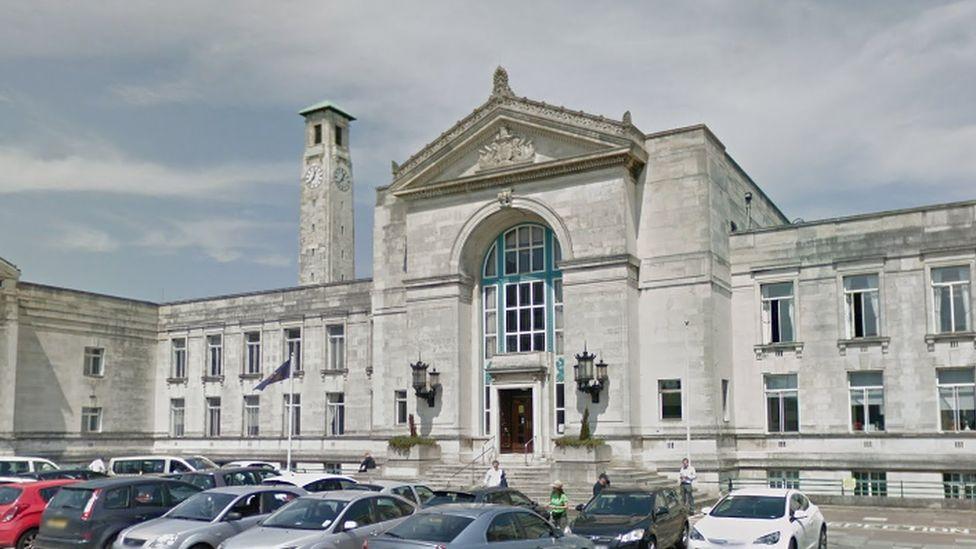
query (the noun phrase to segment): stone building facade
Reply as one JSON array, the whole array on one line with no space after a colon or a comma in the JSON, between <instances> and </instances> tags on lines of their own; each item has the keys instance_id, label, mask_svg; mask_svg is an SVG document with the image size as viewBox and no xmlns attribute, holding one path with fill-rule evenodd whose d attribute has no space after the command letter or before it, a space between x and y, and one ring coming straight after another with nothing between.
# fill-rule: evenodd
<instances>
[{"instance_id":1,"label":"stone building facade","mask_svg":"<svg viewBox=\"0 0 976 549\"><path fill-rule=\"evenodd\" d=\"M649 469L668 468L689 452L707 477L882 476L929 480L975 473L976 437L972 276L976 270L976 201L791 224L704 125L645 134L632 124L629 112L614 120L516 96L499 68L488 100L400 165L394 163L391 183L376 189L372 280L352 280L352 171L348 146L353 118L327 101L304 110L306 147L303 157L299 287L157 305L24 283L16 267L0 262L0 370L13 382L0 387L5 451L75 457L131 451L198 452L215 457L282 457L288 410L293 414L295 446L300 461L347 462L367 449L384 457L389 436L406 433L409 414L422 432L438 439L445 461L464 462L489 449L550 460L556 438L577 432L586 409L594 431L611 445L615 461ZM608 379L596 398L576 388L573 365L585 348L607 365ZM419 359L439 372L440 384L432 406L413 394L410 365ZM297 379L256 391L254 386L290 356L301 367ZM100 348L102 373L86 372Z\"/></svg>"}]
</instances>

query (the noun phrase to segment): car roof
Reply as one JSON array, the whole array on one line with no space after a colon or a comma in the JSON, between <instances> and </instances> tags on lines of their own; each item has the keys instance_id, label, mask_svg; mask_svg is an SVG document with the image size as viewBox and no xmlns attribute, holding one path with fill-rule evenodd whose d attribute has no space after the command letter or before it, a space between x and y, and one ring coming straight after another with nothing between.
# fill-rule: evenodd
<instances>
[{"instance_id":1,"label":"car roof","mask_svg":"<svg viewBox=\"0 0 976 549\"><path fill-rule=\"evenodd\" d=\"M606 487L599 493L631 493L654 494L661 491L668 490L673 490L673 488L667 487L650 488L632 487L615 487Z\"/></svg>"},{"instance_id":2,"label":"car roof","mask_svg":"<svg viewBox=\"0 0 976 549\"><path fill-rule=\"evenodd\" d=\"M32 460L52 462L52 461L46 458L27 456L4 456L0 457L0 461L4 462L13 461L25 461Z\"/></svg>"},{"instance_id":3,"label":"car roof","mask_svg":"<svg viewBox=\"0 0 976 549\"><path fill-rule=\"evenodd\" d=\"M94 489L107 488L137 484L147 482L157 482L172 483L188 485L187 483L173 479L169 479L158 476L138 475L140 476L111 477L96 479L80 482L72 486L73 488L88 489Z\"/></svg>"},{"instance_id":4,"label":"car roof","mask_svg":"<svg viewBox=\"0 0 976 549\"><path fill-rule=\"evenodd\" d=\"M241 495L258 492L268 492L285 490L300 495L304 495L305 491L298 487L287 485L240 485L236 486L228 486L210 489L205 492L210 493L215 493L235 495Z\"/></svg>"},{"instance_id":5,"label":"car roof","mask_svg":"<svg viewBox=\"0 0 976 549\"><path fill-rule=\"evenodd\" d=\"M216 469L206 469L194 471L189 471L175 474L180 476L187 475L212 475L230 473L245 471L254 471L267 470L263 468L254 466L256 467L223 467Z\"/></svg>"},{"instance_id":6,"label":"car roof","mask_svg":"<svg viewBox=\"0 0 976 549\"><path fill-rule=\"evenodd\" d=\"M307 483L319 480L328 479L343 479L355 482L355 480L348 476L323 473L285 473L280 475L267 478L265 481L290 481L303 483Z\"/></svg>"},{"instance_id":7,"label":"car roof","mask_svg":"<svg viewBox=\"0 0 976 549\"><path fill-rule=\"evenodd\" d=\"M734 496L741 495L761 496L784 497L796 492L795 490L779 488L772 488L757 487L753 488L744 488L735 490L728 495Z\"/></svg>"},{"instance_id":8,"label":"car roof","mask_svg":"<svg viewBox=\"0 0 976 549\"><path fill-rule=\"evenodd\" d=\"M368 497L375 497L380 495L375 492L359 490L338 490L332 491L313 493L301 496L304 498L327 499L346 501L352 501ZM397 497L395 496L387 496L390 497Z\"/></svg>"},{"instance_id":9,"label":"car roof","mask_svg":"<svg viewBox=\"0 0 976 549\"><path fill-rule=\"evenodd\" d=\"M402 486L412 486L418 483L388 479L378 479L370 481L370 485L371 484L385 488L397 487Z\"/></svg>"},{"instance_id":10,"label":"car roof","mask_svg":"<svg viewBox=\"0 0 976 549\"><path fill-rule=\"evenodd\" d=\"M528 512L528 510L521 507L482 503L451 503L432 507L418 511L418 513L427 513L446 514L476 518L486 514L505 511L523 511Z\"/></svg>"},{"instance_id":11,"label":"car roof","mask_svg":"<svg viewBox=\"0 0 976 549\"><path fill-rule=\"evenodd\" d=\"M80 481L76 479L53 479L51 480L47 480L37 481L29 483L24 484L32 489L41 489L79 483Z\"/></svg>"},{"instance_id":12,"label":"car roof","mask_svg":"<svg viewBox=\"0 0 976 549\"><path fill-rule=\"evenodd\" d=\"M110 462L115 461L140 460L150 460L173 459L184 459L183 457L177 456L144 455L137 455L133 456L123 456L110 458ZM189 457L195 457L194 455Z\"/></svg>"}]
</instances>

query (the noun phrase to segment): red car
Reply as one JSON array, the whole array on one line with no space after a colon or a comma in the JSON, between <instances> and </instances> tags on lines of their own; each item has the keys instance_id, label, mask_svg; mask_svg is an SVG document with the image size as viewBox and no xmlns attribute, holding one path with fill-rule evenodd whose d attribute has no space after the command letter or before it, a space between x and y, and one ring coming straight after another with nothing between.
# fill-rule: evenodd
<instances>
[{"instance_id":1,"label":"red car","mask_svg":"<svg viewBox=\"0 0 976 549\"><path fill-rule=\"evenodd\" d=\"M78 482L74 479L60 479L54 480L0 485L0 547L15 547L19 549L32 548L37 534L41 516L48 502L61 487Z\"/></svg>"}]
</instances>

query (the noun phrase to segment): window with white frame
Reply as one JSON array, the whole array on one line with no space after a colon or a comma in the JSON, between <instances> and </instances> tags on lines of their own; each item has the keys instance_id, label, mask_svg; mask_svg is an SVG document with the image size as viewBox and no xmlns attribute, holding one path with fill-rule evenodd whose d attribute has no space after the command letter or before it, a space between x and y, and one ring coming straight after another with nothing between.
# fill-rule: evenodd
<instances>
[{"instance_id":1,"label":"window with white frame","mask_svg":"<svg viewBox=\"0 0 976 549\"><path fill-rule=\"evenodd\" d=\"M843 280L845 303L847 338L850 339L870 337L877 337L880 333L880 322L879 277L875 274L845 276Z\"/></svg>"},{"instance_id":2,"label":"window with white frame","mask_svg":"<svg viewBox=\"0 0 976 549\"><path fill-rule=\"evenodd\" d=\"M976 500L976 473L954 472L950 473L943 473L943 479L945 495L946 499L959 499Z\"/></svg>"},{"instance_id":3,"label":"window with white frame","mask_svg":"<svg viewBox=\"0 0 976 549\"><path fill-rule=\"evenodd\" d=\"M540 272L545 269L544 260L544 231L542 227L531 225L524 225L508 231L504 235L505 252L504 257L504 271L506 275L535 272Z\"/></svg>"},{"instance_id":4,"label":"window with white frame","mask_svg":"<svg viewBox=\"0 0 976 549\"><path fill-rule=\"evenodd\" d=\"M887 497L887 487L886 472L868 471L854 471L852 475L855 481L855 487L854 492L855 496L862 496L883 497Z\"/></svg>"},{"instance_id":5,"label":"window with white frame","mask_svg":"<svg viewBox=\"0 0 976 549\"><path fill-rule=\"evenodd\" d=\"M563 434L565 431L566 416L565 405L565 382L560 381L555 384L555 425L557 434Z\"/></svg>"},{"instance_id":6,"label":"window with white frame","mask_svg":"<svg viewBox=\"0 0 976 549\"><path fill-rule=\"evenodd\" d=\"M660 418L664 420L680 420L682 417L682 404L681 379L658 380L659 406Z\"/></svg>"},{"instance_id":7,"label":"window with white frame","mask_svg":"<svg viewBox=\"0 0 976 549\"><path fill-rule=\"evenodd\" d=\"M976 430L976 368L945 368L937 370L937 379L940 415L940 427L942 431L951 432Z\"/></svg>"},{"instance_id":8,"label":"window with white frame","mask_svg":"<svg viewBox=\"0 0 976 549\"><path fill-rule=\"evenodd\" d=\"M243 399L243 435L246 437L257 437L260 433L259 419L260 405L260 397L257 395L245 395Z\"/></svg>"},{"instance_id":9,"label":"window with white frame","mask_svg":"<svg viewBox=\"0 0 976 549\"><path fill-rule=\"evenodd\" d=\"M345 360L345 333L344 326L340 324L327 326L329 353L329 370L336 371L341 371L346 369Z\"/></svg>"},{"instance_id":10,"label":"window with white frame","mask_svg":"<svg viewBox=\"0 0 976 549\"><path fill-rule=\"evenodd\" d=\"M792 282L761 284L763 339L763 344L769 344L795 341L794 319L795 311L794 286Z\"/></svg>"},{"instance_id":11,"label":"window with white frame","mask_svg":"<svg viewBox=\"0 0 976 549\"><path fill-rule=\"evenodd\" d=\"M288 433L289 419L289 413L291 417L292 436L299 436L301 433L301 394L285 394L283 397L283 418L282 433Z\"/></svg>"},{"instance_id":12,"label":"window with white frame","mask_svg":"<svg viewBox=\"0 0 976 549\"><path fill-rule=\"evenodd\" d=\"M222 336L218 334L207 336L208 376L215 377L223 375L222 348Z\"/></svg>"},{"instance_id":13,"label":"window with white frame","mask_svg":"<svg viewBox=\"0 0 976 549\"><path fill-rule=\"evenodd\" d=\"M783 433L799 431L798 411L798 390L796 374L783 374L777 375L769 374L764 376L765 395L767 406L767 431L771 433L779 432Z\"/></svg>"},{"instance_id":14,"label":"window with white frame","mask_svg":"<svg viewBox=\"0 0 976 549\"><path fill-rule=\"evenodd\" d=\"M211 438L221 437L221 401L220 397L207 397L205 400L205 436Z\"/></svg>"},{"instance_id":15,"label":"window with white frame","mask_svg":"<svg viewBox=\"0 0 976 549\"><path fill-rule=\"evenodd\" d=\"M185 400L182 398L174 398L170 400L170 436L173 438L182 438L185 433Z\"/></svg>"},{"instance_id":16,"label":"window with white frame","mask_svg":"<svg viewBox=\"0 0 976 549\"><path fill-rule=\"evenodd\" d=\"M556 355L560 356L564 354L564 317L563 294L563 282L561 278L553 279L552 285L553 287L553 334L554 339L553 350Z\"/></svg>"},{"instance_id":17,"label":"window with white frame","mask_svg":"<svg viewBox=\"0 0 976 549\"><path fill-rule=\"evenodd\" d=\"M484 356L487 360L491 358L497 353L498 339L497 302L497 295L498 287L493 285L483 287L483 310Z\"/></svg>"},{"instance_id":18,"label":"window with white frame","mask_svg":"<svg viewBox=\"0 0 976 549\"><path fill-rule=\"evenodd\" d=\"M177 379L185 379L187 376L186 366L187 362L186 338L176 338L171 340L171 377Z\"/></svg>"},{"instance_id":19,"label":"window with white frame","mask_svg":"<svg viewBox=\"0 0 976 549\"><path fill-rule=\"evenodd\" d=\"M82 420L81 433L100 433L102 429L102 407L82 407L81 416Z\"/></svg>"},{"instance_id":20,"label":"window with white frame","mask_svg":"<svg viewBox=\"0 0 976 549\"><path fill-rule=\"evenodd\" d=\"M931 268L931 281L933 289L934 320L936 332L941 333L966 332L970 330L970 270L968 266Z\"/></svg>"},{"instance_id":21,"label":"window with white frame","mask_svg":"<svg viewBox=\"0 0 976 549\"><path fill-rule=\"evenodd\" d=\"M104 376L104 348L96 347L85 347L84 354L84 375L92 377L100 377Z\"/></svg>"},{"instance_id":22,"label":"window with white frame","mask_svg":"<svg viewBox=\"0 0 976 549\"><path fill-rule=\"evenodd\" d=\"M400 425L408 423L407 390L396 390L394 397L394 414L395 424Z\"/></svg>"},{"instance_id":23,"label":"window with white frame","mask_svg":"<svg viewBox=\"0 0 976 549\"><path fill-rule=\"evenodd\" d=\"M491 387L486 383L484 386L484 396L483 400L484 404L484 433L488 436L491 432Z\"/></svg>"},{"instance_id":24,"label":"window with white frame","mask_svg":"<svg viewBox=\"0 0 976 549\"><path fill-rule=\"evenodd\" d=\"M770 488L800 490L799 470L780 470L767 470L767 480Z\"/></svg>"},{"instance_id":25,"label":"window with white frame","mask_svg":"<svg viewBox=\"0 0 976 549\"><path fill-rule=\"evenodd\" d=\"M338 436L344 434L345 407L344 398L344 393L339 392L335 393L326 393L326 400L327 408L326 421L327 435L332 436Z\"/></svg>"},{"instance_id":26,"label":"window with white frame","mask_svg":"<svg viewBox=\"0 0 976 549\"><path fill-rule=\"evenodd\" d=\"M244 373L250 375L260 375L261 371L261 334L258 330L244 333L245 345L245 358Z\"/></svg>"},{"instance_id":27,"label":"window with white frame","mask_svg":"<svg viewBox=\"0 0 976 549\"><path fill-rule=\"evenodd\" d=\"M876 432L885 430L885 418L883 373L879 371L868 371L864 372L852 372L848 373L850 398L851 420L851 430L856 431Z\"/></svg>"},{"instance_id":28,"label":"window with white frame","mask_svg":"<svg viewBox=\"0 0 976 549\"><path fill-rule=\"evenodd\" d=\"M294 373L302 370L302 345L301 328L288 328L284 330L285 340L285 359L291 357L292 360L291 369Z\"/></svg>"},{"instance_id":29,"label":"window with white frame","mask_svg":"<svg viewBox=\"0 0 976 549\"><path fill-rule=\"evenodd\" d=\"M505 284L505 329L506 351L511 352L541 351L545 349L546 330L545 311L545 290L543 281L534 281Z\"/></svg>"}]
</instances>

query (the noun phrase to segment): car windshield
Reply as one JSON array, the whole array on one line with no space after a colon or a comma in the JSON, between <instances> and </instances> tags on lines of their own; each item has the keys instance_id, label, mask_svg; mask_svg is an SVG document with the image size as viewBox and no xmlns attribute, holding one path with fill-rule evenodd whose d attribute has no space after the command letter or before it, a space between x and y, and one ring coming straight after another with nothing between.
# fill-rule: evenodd
<instances>
[{"instance_id":1,"label":"car windshield","mask_svg":"<svg viewBox=\"0 0 976 549\"><path fill-rule=\"evenodd\" d=\"M69 488L66 487L59 490L51 500L48 505L49 508L79 509L83 509L94 491L89 489Z\"/></svg>"},{"instance_id":2,"label":"car windshield","mask_svg":"<svg viewBox=\"0 0 976 549\"><path fill-rule=\"evenodd\" d=\"M714 517L760 519L775 519L785 516L785 497L766 496L731 495L718 503L709 514Z\"/></svg>"},{"instance_id":3,"label":"car windshield","mask_svg":"<svg viewBox=\"0 0 976 549\"><path fill-rule=\"evenodd\" d=\"M5 505L10 504L17 500L21 493L22 493L22 489L10 486L0 486L0 505Z\"/></svg>"},{"instance_id":4,"label":"car windshield","mask_svg":"<svg viewBox=\"0 0 976 549\"><path fill-rule=\"evenodd\" d=\"M199 456L195 457L191 457L185 458L185 461L195 469L198 470L206 469L217 468L217 464L204 457Z\"/></svg>"},{"instance_id":5,"label":"car windshield","mask_svg":"<svg viewBox=\"0 0 976 549\"><path fill-rule=\"evenodd\" d=\"M475 520L469 517L438 513L421 513L410 517L386 533L387 536L404 539L443 543L450 543L466 528Z\"/></svg>"},{"instance_id":6,"label":"car windshield","mask_svg":"<svg viewBox=\"0 0 976 549\"><path fill-rule=\"evenodd\" d=\"M167 518L203 521L211 521L217 517L231 502L235 500L235 496L230 494L214 493L199 493L190 497L167 514Z\"/></svg>"},{"instance_id":7,"label":"car windshield","mask_svg":"<svg viewBox=\"0 0 976 549\"><path fill-rule=\"evenodd\" d=\"M652 494L636 492L631 493L603 492L590 501L583 510L584 514L593 515L647 516L651 513L654 498Z\"/></svg>"},{"instance_id":8,"label":"car windshield","mask_svg":"<svg viewBox=\"0 0 976 549\"><path fill-rule=\"evenodd\" d=\"M319 530L327 528L331 525L346 506L348 502L339 500L335 500L311 498L300 498L284 506L273 514L264 522L263 526L268 527Z\"/></svg>"}]
</instances>

